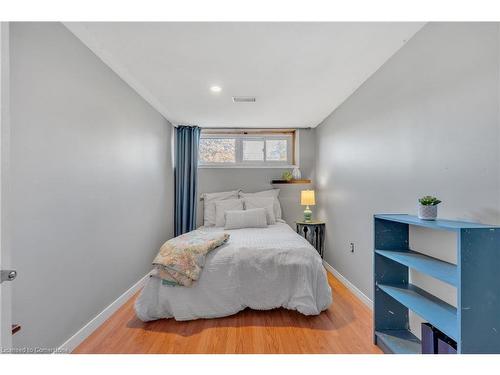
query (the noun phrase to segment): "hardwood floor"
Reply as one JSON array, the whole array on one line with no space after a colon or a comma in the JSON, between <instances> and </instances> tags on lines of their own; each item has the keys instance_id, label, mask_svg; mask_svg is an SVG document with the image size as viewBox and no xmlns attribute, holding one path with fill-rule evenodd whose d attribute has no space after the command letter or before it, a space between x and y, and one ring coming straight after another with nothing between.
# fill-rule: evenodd
<instances>
[{"instance_id":1,"label":"hardwood floor","mask_svg":"<svg viewBox=\"0 0 500 375\"><path fill-rule=\"evenodd\" d=\"M332 275L328 272L328 279L333 291L333 303L329 309L318 316L304 316L297 312L281 309L266 311L245 310L235 315L224 318L178 322L172 319L165 319L153 322L145 323L136 318L133 308L135 296L131 299L80 345L73 353L195 353L199 354L212 353L277 353L297 354L306 353L382 353L372 342L372 312Z\"/></svg>"}]
</instances>

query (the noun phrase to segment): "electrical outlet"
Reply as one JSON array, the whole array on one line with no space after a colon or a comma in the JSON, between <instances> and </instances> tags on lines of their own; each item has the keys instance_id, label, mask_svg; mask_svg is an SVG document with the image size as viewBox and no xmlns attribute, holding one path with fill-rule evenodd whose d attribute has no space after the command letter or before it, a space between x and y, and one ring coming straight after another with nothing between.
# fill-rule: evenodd
<instances>
[{"instance_id":1,"label":"electrical outlet","mask_svg":"<svg viewBox=\"0 0 500 375\"><path fill-rule=\"evenodd\" d=\"M355 246L354 243L351 242L350 245L350 249L353 254L355 250Z\"/></svg>"}]
</instances>

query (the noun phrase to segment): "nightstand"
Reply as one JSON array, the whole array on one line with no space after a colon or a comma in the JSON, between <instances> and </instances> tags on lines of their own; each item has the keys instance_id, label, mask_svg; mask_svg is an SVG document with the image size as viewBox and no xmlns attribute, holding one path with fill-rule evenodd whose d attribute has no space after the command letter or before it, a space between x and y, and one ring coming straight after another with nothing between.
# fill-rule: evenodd
<instances>
[{"instance_id":1,"label":"nightstand","mask_svg":"<svg viewBox=\"0 0 500 375\"><path fill-rule=\"evenodd\" d=\"M314 220L310 222L298 221L296 223L296 230L298 234L302 236L315 248L323 259L324 244L325 222L316 220Z\"/></svg>"}]
</instances>

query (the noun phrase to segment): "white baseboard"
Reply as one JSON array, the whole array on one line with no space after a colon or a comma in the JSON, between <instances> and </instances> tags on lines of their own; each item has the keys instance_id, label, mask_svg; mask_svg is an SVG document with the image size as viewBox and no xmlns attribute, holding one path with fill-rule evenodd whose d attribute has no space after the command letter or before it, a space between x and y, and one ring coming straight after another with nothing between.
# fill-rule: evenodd
<instances>
[{"instance_id":1,"label":"white baseboard","mask_svg":"<svg viewBox=\"0 0 500 375\"><path fill-rule=\"evenodd\" d=\"M145 283L149 276L149 272L107 307L59 347L54 353L70 353L102 324L114 313L122 306L141 288L145 285Z\"/></svg>"},{"instance_id":2,"label":"white baseboard","mask_svg":"<svg viewBox=\"0 0 500 375\"><path fill-rule=\"evenodd\" d=\"M344 285L357 297L368 307L373 310L373 304L372 300L368 297L346 278L335 269L328 263L323 259L323 263L326 269L330 272Z\"/></svg>"}]
</instances>

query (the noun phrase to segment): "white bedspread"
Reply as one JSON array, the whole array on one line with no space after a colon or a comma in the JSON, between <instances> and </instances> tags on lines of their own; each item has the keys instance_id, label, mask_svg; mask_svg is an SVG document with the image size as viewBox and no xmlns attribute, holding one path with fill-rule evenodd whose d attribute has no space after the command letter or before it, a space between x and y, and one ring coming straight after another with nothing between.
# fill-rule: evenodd
<instances>
[{"instance_id":1,"label":"white bedspread","mask_svg":"<svg viewBox=\"0 0 500 375\"><path fill-rule=\"evenodd\" d=\"M292 230L287 224L279 223L265 228L250 228L226 231L231 234L229 241L224 245L212 251L207 256L205 266L197 283L191 287L171 286L162 285L161 280L155 277L150 277L135 304L136 315L144 321L173 317L177 320L186 320L221 317L231 315L248 307L253 309L264 310L282 307L287 309L296 310L305 315L316 315L328 308L332 301L332 296L320 255L307 241ZM211 230L224 230L221 228L205 228Z\"/></svg>"}]
</instances>

